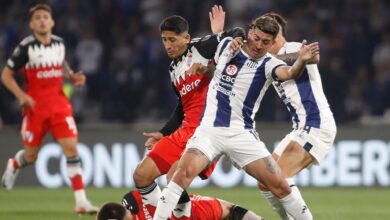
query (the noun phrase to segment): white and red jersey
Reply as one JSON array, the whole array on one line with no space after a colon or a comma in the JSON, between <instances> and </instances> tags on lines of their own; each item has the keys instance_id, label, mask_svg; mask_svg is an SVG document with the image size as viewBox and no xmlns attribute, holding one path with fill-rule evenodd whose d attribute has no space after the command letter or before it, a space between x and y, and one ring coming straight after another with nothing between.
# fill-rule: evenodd
<instances>
[{"instance_id":1,"label":"white and red jersey","mask_svg":"<svg viewBox=\"0 0 390 220\"><path fill-rule=\"evenodd\" d=\"M192 58L195 56L200 56L197 47L197 43L191 43L188 48L182 56L172 61L169 70L171 78L171 81L180 100L182 105L184 114L184 118L182 122L182 126L195 127L199 125L200 118L203 110L204 105L209 82L210 82L210 77L206 75L202 74L195 74L190 77L187 73L188 69L192 66Z\"/></svg>"},{"instance_id":2,"label":"white and red jersey","mask_svg":"<svg viewBox=\"0 0 390 220\"><path fill-rule=\"evenodd\" d=\"M208 197L197 195L190 195L190 200L187 202L182 204L178 204L169 219L170 220L219 220L222 215L222 208L220 202L215 198ZM145 204L142 202L142 198L138 190L136 190L132 192L135 200L133 201L137 204L131 204L131 206L137 206L137 213L132 213L133 218L136 220L152 220L156 210L156 206L152 204Z\"/></svg>"},{"instance_id":3,"label":"white and red jersey","mask_svg":"<svg viewBox=\"0 0 390 220\"><path fill-rule=\"evenodd\" d=\"M50 43L44 44L37 40L34 35L30 35L20 42L18 46L14 49L13 53L7 62L7 66L14 71L20 71L23 75L25 79L27 94L35 100L36 106L32 109L25 109L27 112L32 111L36 114L52 115L60 112L63 113L71 113L72 109L70 104L63 92L62 86L63 66L62 68L65 58L65 47L62 38L52 35Z\"/></svg>"}]
</instances>

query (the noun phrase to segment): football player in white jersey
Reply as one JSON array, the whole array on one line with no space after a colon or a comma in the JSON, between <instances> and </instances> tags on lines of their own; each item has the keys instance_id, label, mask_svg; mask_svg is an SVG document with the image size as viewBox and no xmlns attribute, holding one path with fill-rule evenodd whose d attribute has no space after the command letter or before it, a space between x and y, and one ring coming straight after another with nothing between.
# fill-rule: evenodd
<instances>
[{"instance_id":1,"label":"football player in white jersey","mask_svg":"<svg viewBox=\"0 0 390 220\"><path fill-rule=\"evenodd\" d=\"M214 59L216 63L216 69L208 90L205 107L201 123L188 143L185 152L182 157L172 179L163 192L158 203L154 219L167 219L177 203L182 193L199 173L213 161L223 154L230 158L237 167L242 168L249 174L266 186L273 194L277 196L287 212L296 219L303 220L312 219L311 213L299 196L292 192L287 182L283 177L279 167L259 137L255 129L254 116L260 105L261 100L266 90L274 80L287 80L299 77L307 62L319 53L319 47L316 43L309 47L304 39L298 57L292 66L288 66L282 61L271 55L267 52L272 46L279 29L277 22L273 19L268 17L258 17L248 31L248 41L236 53L232 53L229 48L232 38L227 38L218 43ZM205 66L211 57L206 57L199 62Z\"/></svg>"},{"instance_id":2,"label":"football player in white jersey","mask_svg":"<svg viewBox=\"0 0 390 220\"><path fill-rule=\"evenodd\" d=\"M322 88L321 78L316 64L319 62L319 55L310 64L308 63L300 78L284 81L277 80L272 83L276 91L292 116L293 129L278 145L275 149L272 155L277 162L281 169L282 174L286 179L293 191L300 195L299 190L294 182L293 177L303 169L314 164L319 164L332 147L336 134L336 124L328 103ZM298 52L301 45L299 42L287 42L285 29L287 24L286 20L280 15L276 13L268 13L263 15L275 19L278 23L280 29L274 43L269 52L275 55L286 58L287 62L294 59L293 54ZM282 205L277 198L264 185L259 182L259 187L265 197L282 219L290 219Z\"/></svg>"}]
</instances>

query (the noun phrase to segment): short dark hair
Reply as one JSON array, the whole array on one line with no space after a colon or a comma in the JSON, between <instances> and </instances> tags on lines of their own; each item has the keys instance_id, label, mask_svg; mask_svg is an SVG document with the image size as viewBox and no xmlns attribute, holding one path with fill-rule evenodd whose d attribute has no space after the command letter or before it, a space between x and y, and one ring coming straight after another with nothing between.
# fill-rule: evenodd
<instances>
[{"instance_id":1,"label":"short dark hair","mask_svg":"<svg viewBox=\"0 0 390 220\"><path fill-rule=\"evenodd\" d=\"M118 203L110 202L105 204L104 204L99 211L97 215L97 220L106 220L113 219L120 220L124 219L124 218L126 214L126 210L124 206Z\"/></svg>"},{"instance_id":2,"label":"short dark hair","mask_svg":"<svg viewBox=\"0 0 390 220\"><path fill-rule=\"evenodd\" d=\"M160 27L160 32L167 31L171 31L176 33L177 34L181 34L189 31L189 27L188 23L186 19L182 17L177 15L173 15L166 18L161 22Z\"/></svg>"},{"instance_id":3,"label":"short dark hair","mask_svg":"<svg viewBox=\"0 0 390 220\"><path fill-rule=\"evenodd\" d=\"M257 28L263 32L272 35L274 39L277 35L280 29L278 24L276 20L270 17L264 16L262 16L257 18L251 23L250 28L253 29Z\"/></svg>"},{"instance_id":4,"label":"short dark hair","mask_svg":"<svg viewBox=\"0 0 390 220\"><path fill-rule=\"evenodd\" d=\"M52 11L51 7L47 4L38 4L34 6L29 9L29 18L31 19L34 13L38 10L44 10L50 13L50 15L52 15Z\"/></svg>"},{"instance_id":5,"label":"short dark hair","mask_svg":"<svg viewBox=\"0 0 390 220\"><path fill-rule=\"evenodd\" d=\"M271 13L267 13L262 16L265 16L270 17L274 19L275 19L282 29L282 34L285 38L286 36L286 28L288 23L287 22L280 14L273 12L269 12Z\"/></svg>"}]
</instances>

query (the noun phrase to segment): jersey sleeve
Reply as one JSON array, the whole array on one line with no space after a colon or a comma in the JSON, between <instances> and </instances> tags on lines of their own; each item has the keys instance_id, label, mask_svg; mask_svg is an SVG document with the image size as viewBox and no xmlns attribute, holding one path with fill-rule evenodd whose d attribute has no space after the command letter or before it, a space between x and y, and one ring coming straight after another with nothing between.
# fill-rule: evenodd
<instances>
[{"instance_id":1,"label":"jersey sleeve","mask_svg":"<svg viewBox=\"0 0 390 220\"><path fill-rule=\"evenodd\" d=\"M213 58L216 52L218 46L223 39L229 37L233 38L238 37L246 38L245 31L241 28L237 27L228 31L222 32L217 35L209 35L199 39L194 43L193 56L194 63L200 63L205 66L207 66L209 60Z\"/></svg>"},{"instance_id":2,"label":"jersey sleeve","mask_svg":"<svg viewBox=\"0 0 390 220\"><path fill-rule=\"evenodd\" d=\"M269 80L278 80L278 78L275 72L276 69L281 66L287 66L287 64L283 61L272 56L271 55L271 59L265 64L265 68L266 78Z\"/></svg>"},{"instance_id":3,"label":"jersey sleeve","mask_svg":"<svg viewBox=\"0 0 390 220\"><path fill-rule=\"evenodd\" d=\"M302 44L298 42L288 42L286 45L286 49L285 53L294 53L299 52L300 48Z\"/></svg>"},{"instance_id":4,"label":"jersey sleeve","mask_svg":"<svg viewBox=\"0 0 390 220\"><path fill-rule=\"evenodd\" d=\"M168 121L163 127L160 131L164 136L168 136L169 135L178 129L181 125L184 118L184 112L182 102L180 96L177 92L175 88L174 90L178 97L178 102L175 110Z\"/></svg>"},{"instance_id":5,"label":"jersey sleeve","mask_svg":"<svg viewBox=\"0 0 390 220\"><path fill-rule=\"evenodd\" d=\"M23 66L28 62L28 50L27 46L19 44L14 50L12 54L7 61L7 67L15 71L16 71Z\"/></svg>"}]
</instances>

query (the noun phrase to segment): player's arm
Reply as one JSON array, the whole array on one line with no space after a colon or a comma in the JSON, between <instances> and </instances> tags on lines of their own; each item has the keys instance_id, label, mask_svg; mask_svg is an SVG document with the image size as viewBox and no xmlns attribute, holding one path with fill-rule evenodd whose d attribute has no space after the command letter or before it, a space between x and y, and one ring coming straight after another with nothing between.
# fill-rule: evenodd
<instances>
[{"instance_id":1,"label":"player's arm","mask_svg":"<svg viewBox=\"0 0 390 220\"><path fill-rule=\"evenodd\" d=\"M300 49L298 58L297 59L292 66L282 66L276 67L275 72L274 72L278 80L284 81L287 80L299 78L299 77L304 69L307 62L315 56L319 54L319 49L318 42L314 43L313 42L314 46L310 47L305 44L307 44L306 40L304 40Z\"/></svg>"},{"instance_id":2,"label":"player's arm","mask_svg":"<svg viewBox=\"0 0 390 220\"><path fill-rule=\"evenodd\" d=\"M14 72L16 72L7 66L5 66L1 74L1 80L6 88L17 97L18 101L21 106L32 107L35 105L35 102L32 97L31 97L25 93L17 83L14 77Z\"/></svg>"},{"instance_id":3,"label":"player's arm","mask_svg":"<svg viewBox=\"0 0 390 220\"><path fill-rule=\"evenodd\" d=\"M83 72L81 71L79 71L75 73L71 68L66 60L63 63L63 73L65 78L69 80L74 84L72 85L78 86L82 86L85 84L86 78Z\"/></svg>"},{"instance_id":4,"label":"player's arm","mask_svg":"<svg viewBox=\"0 0 390 220\"><path fill-rule=\"evenodd\" d=\"M294 53L289 53L281 55L276 55L275 57L286 62L287 63L291 63L298 59L299 53L300 52L296 52ZM319 64L320 60L320 54L315 55L312 59L308 60L307 64ZM312 43L307 46L311 48L316 46L316 43Z\"/></svg>"},{"instance_id":5,"label":"player's arm","mask_svg":"<svg viewBox=\"0 0 390 220\"><path fill-rule=\"evenodd\" d=\"M174 90L178 97L178 102L175 111L172 113L170 118L162 128L157 132L143 132L143 135L147 137L148 138L145 143L145 148L146 146L149 150L153 148L156 143L162 138L169 135L178 129L181 125L184 118L184 112L181 100L179 95L174 87L173 83L172 85Z\"/></svg>"},{"instance_id":6,"label":"player's arm","mask_svg":"<svg viewBox=\"0 0 390 220\"><path fill-rule=\"evenodd\" d=\"M182 102L180 96L180 95L175 88L173 84L172 85L178 98L178 100L177 105L174 112L172 113L170 118L159 132L163 134L164 136L168 136L169 135L178 129L181 125L184 118L184 112Z\"/></svg>"},{"instance_id":7,"label":"player's arm","mask_svg":"<svg viewBox=\"0 0 390 220\"><path fill-rule=\"evenodd\" d=\"M24 92L21 88L17 83L14 77L15 72L25 65L28 61L28 57L27 46L23 42L17 46L14 50L12 54L7 61L6 65L3 69L1 75L1 80L7 89L16 96L21 106L32 107L35 105L34 99Z\"/></svg>"},{"instance_id":8,"label":"player's arm","mask_svg":"<svg viewBox=\"0 0 390 220\"><path fill-rule=\"evenodd\" d=\"M263 218L262 217L257 215L253 212L244 208L234 204L230 202L224 201L226 200L217 199L221 206L222 210L221 220L241 220L245 219L258 220L263 220Z\"/></svg>"}]
</instances>

